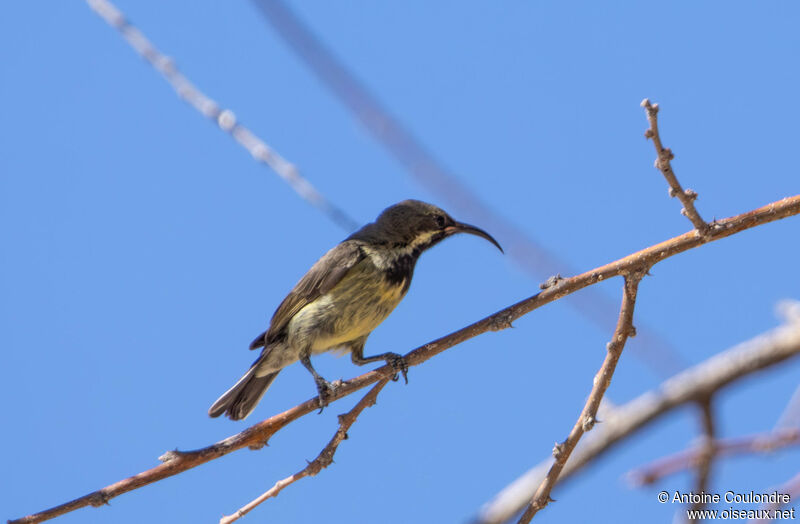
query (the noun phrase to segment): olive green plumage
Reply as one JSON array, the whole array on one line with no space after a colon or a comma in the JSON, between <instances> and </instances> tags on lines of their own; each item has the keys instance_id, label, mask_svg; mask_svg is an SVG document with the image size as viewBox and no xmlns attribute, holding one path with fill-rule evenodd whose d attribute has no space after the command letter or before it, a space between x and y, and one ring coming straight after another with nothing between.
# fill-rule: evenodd
<instances>
[{"instance_id":1,"label":"olive green plumage","mask_svg":"<svg viewBox=\"0 0 800 524\"><path fill-rule=\"evenodd\" d=\"M407 200L385 209L373 223L368 224L326 253L293 288L274 313L268 329L252 342L250 349L263 348L261 354L244 376L210 407L208 415L215 417L224 413L235 421L248 416L282 368L300 360L313 376L317 387L321 406L325 406L333 386L316 373L310 361L310 355L338 348L350 351L352 361L359 365L383 359L405 375L406 367L402 357L391 352L364 358L363 350L367 337L391 312L404 297L409 287L417 259L421 253L451 235L462 232L481 236L502 250L499 245L488 233L476 227L457 222L437 206L414 200Z\"/></svg>"}]
</instances>

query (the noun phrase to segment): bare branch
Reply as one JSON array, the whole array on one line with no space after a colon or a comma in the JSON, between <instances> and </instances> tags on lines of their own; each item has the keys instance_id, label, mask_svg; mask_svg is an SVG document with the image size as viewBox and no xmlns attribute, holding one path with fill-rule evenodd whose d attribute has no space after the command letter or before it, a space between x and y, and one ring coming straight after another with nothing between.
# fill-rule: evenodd
<instances>
[{"instance_id":1,"label":"bare branch","mask_svg":"<svg viewBox=\"0 0 800 524\"><path fill-rule=\"evenodd\" d=\"M680 212L690 220L700 235L705 235L710 227L700 216L694 205L694 200L698 197L697 193L690 189L684 190L678 181L671 166L671 160L675 157L669 148L664 148L660 138L657 121L657 116L659 108L658 104L651 104L648 99L644 99L640 105L645 108L650 127L645 133L645 137L653 141L657 154L655 167L661 171L670 186L670 196L678 198L684 206Z\"/></svg>"},{"instance_id":2,"label":"bare branch","mask_svg":"<svg viewBox=\"0 0 800 524\"><path fill-rule=\"evenodd\" d=\"M713 392L717 392L738 380L766 368L772 367L794 357L800 356L800 321L787 317L786 324L714 356L703 362L676 375L656 388L613 410L613 416L607 418L599 428L582 441L561 473L558 483L562 483L595 459L646 426L683 405L701 400ZM482 508L479 514L474 520L474 524L499 524L507 521L523 509L544 478L553 460L548 458L511 483Z\"/></svg>"},{"instance_id":3,"label":"bare branch","mask_svg":"<svg viewBox=\"0 0 800 524\"><path fill-rule=\"evenodd\" d=\"M623 297L616 329L611 340L607 345L607 352L603 364L594 379L590 394L580 415L564 443L557 444L553 451L554 462L520 519L518 524L527 524L539 510L545 507L550 500L550 494L566 462L583 434L591 430L595 425L597 412L605 392L610 385L612 377L627 339L635 333L633 326L633 315L639 283L646 272L646 267L637 272L626 276L623 288Z\"/></svg>"},{"instance_id":4,"label":"bare branch","mask_svg":"<svg viewBox=\"0 0 800 524\"><path fill-rule=\"evenodd\" d=\"M229 134L258 161L268 166L291 186L300 197L324 213L327 217L347 231L353 231L359 224L327 199L306 179L300 175L297 168L247 128L240 124L232 110L221 108L218 103L203 93L178 70L173 60L159 51L144 35L126 19L122 12L108 0L87 0L88 6L112 27L117 30L134 50L157 70L174 89L179 96L204 116L216 124L220 129Z\"/></svg>"},{"instance_id":5,"label":"bare branch","mask_svg":"<svg viewBox=\"0 0 800 524\"><path fill-rule=\"evenodd\" d=\"M407 354L405 358L409 366L415 366L454 346L483 333L505 326L536 309L596 283L616 276L625 275L649 267L662 260L712 241L718 240L748 229L800 213L800 194L770 204L752 211L719 221L719 228L714 228L706 238L700 237L691 231L574 277L563 279L559 283L468 326L422 346ZM254 425L240 433L210 446L198 450L185 452L173 451L162 456L165 463L59 506L12 521L18 523L40 522L85 506L99 506L119 495L174 475L247 446L260 447L276 432L293 421L318 409L318 399L315 397L286 411ZM385 365L348 381L332 395L331 402L394 375L395 371L390 365Z\"/></svg>"},{"instance_id":6,"label":"bare branch","mask_svg":"<svg viewBox=\"0 0 800 524\"><path fill-rule=\"evenodd\" d=\"M800 428L800 386L798 386L791 397L776 423L774 430L776 431L789 428ZM778 305L779 314L789 321L800 321L800 302L789 300L785 300Z\"/></svg>"},{"instance_id":7,"label":"bare branch","mask_svg":"<svg viewBox=\"0 0 800 524\"><path fill-rule=\"evenodd\" d=\"M778 429L796 427L800 427L800 386L794 391L794 392L778 420L775 427Z\"/></svg>"},{"instance_id":8,"label":"bare branch","mask_svg":"<svg viewBox=\"0 0 800 524\"><path fill-rule=\"evenodd\" d=\"M363 410L375 404L379 393L387 383L389 379L384 379L377 383L348 413L339 416L339 426L333 437L316 458L300 471L291 476L276 482L274 486L260 496L241 508L233 515L225 516L220 520L220 524L229 524L237 520L268 499L276 496L287 486L305 477L317 475L322 469L326 468L333 462L333 458L340 443L348 437L348 432Z\"/></svg>"},{"instance_id":9,"label":"bare branch","mask_svg":"<svg viewBox=\"0 0 800 524\"><path fill-rule=\"evenodd\" d=\"M782 448L800 445L800 428L793 428L729 439L720 439L715 441L715 457L719 459L727 457L751 454L758 454L771 453ZM666 477L696 466L704 453L702 446L688 449L660 459L652 463L627 473L628 480L636 487L655 483Z\"/></svg>"}]
</instances>

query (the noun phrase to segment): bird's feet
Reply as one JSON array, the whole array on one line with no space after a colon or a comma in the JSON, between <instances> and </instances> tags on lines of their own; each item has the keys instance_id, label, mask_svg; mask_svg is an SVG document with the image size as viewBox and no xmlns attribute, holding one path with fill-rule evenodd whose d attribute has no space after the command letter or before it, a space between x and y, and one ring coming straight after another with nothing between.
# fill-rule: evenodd
<instances>
[{"instance_id":1,"label":"bird's feet","mask_svg":"<svg viewBox=\"0 0 800 524\"><path fill-rule=\"evenodd\" d=\"M329 402L334 395L338 388L342 385L342 381L338 380L333 382L329 382L320 376L319 378L315 378L318 393L319 413L322 413L323 409L327 406Z\"/></svg>"},{"instance_id":2,"label":"bird's feet","mask_svg":"<svg viewBox=\"0 0 800 524\"><path fill-rule=\"evenodd\" d=\"M408 365L404 357L398 354L394 353L387 353L385 357L385 362L393 368L396 372L392 379L394 381L399 380L399 373L401 373L404 379L406 384L408 384L408 380L407 376L408 370Z\"/></svg>"}]
</instances>

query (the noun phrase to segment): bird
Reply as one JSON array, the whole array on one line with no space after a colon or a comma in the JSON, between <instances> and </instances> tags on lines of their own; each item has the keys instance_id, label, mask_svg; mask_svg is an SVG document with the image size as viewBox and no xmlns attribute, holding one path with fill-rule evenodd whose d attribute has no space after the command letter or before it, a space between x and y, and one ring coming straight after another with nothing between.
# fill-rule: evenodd
<instances>
[{"instance_id":1,"label":"bird","mask_svg":"<svg viewBox=\"0 0 800 524\"><path fill-rule=\"evenodd\" d=\"M232 420L242 420L251 413L281 370L299 360L314 378L320 409L325 407L336 386L325 380L312 366L310 355L337 349L350 352L353 364L362 365L382 360L394 367L396 380L401 372L407 381L407 364L402 356L391 352L364 357L364 349L367 338L378 325L383 322L405 296L411 283L416 263L421 253L456 233L467 233L484 238L503 252L499 243L483 229L455 220L439 207L417 200L405 200L383 210L374 222L367 224L323 255L298 282L281 303L273 315L268 329L253 340L250 350L261 349L261 353L244 375L209 408L208 416L217 417L224 413Z\"/></svg>"}]
</instances>

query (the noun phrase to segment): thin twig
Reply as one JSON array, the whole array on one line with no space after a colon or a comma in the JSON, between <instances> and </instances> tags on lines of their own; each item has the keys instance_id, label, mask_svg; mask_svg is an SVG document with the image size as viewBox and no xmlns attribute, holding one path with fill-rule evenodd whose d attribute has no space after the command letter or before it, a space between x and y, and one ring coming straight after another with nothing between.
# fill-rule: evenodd
<instances>
[{"instance_id":1,"label":"thin twig","mask_svg":"<svg viewBox=\"0 0 800 524\"><path fill-rule=\"evenodd\" d=\"M247 128L240 124L232 110L221 108L218 103L203 93L178 70L173 60L159 51L139 30L130 23L119 9L108 0L87 0L88 6L112 27L117 30L134 50L158 71L173 88L179 96L204 116L216 124L220 129L229 134L258 161L268 166L285 181L289 184L300 197L322 212L330 219L348 232L358 228L358 223L332 203L313 186L309 181L300 175L298 169Z\"/></svg>"},{"instance_id":2,"label":"thin twig","mask_svg":"<svg viewBox=\"0 0 800 524\"><path fill-rule=\"evenodd\" d=\"M659 108L658 104L651 104L648 98L641 101L641 106L645 108L650 127L645 133L646 138L652 139L657 155L655 167L660 170L668 182L670 189L670 196L678 198L684 206L680 212L690 220L700 235L706 235L710 226L702 219L694 205L694 200L698 197L697 193L690 189L684 190L678 181L670 163L674 156L670 148L664 148L661 141L658 128L657 117Z\"/></svg>"},{"instance_id":3,"label":"thin twig","mask_svg":"<svg viewBox=\"0 0 800 524\"><path fill-rule=\"evenodd\" d=\"M771 453L783 448L800 445L800 428L788 428L786 429L735 438L714 440L715 458L721 459L728 457L755 454ZM657 460L645 466L629 472L626 476L635 487L653 484L668 476L681 472L696 466L703 455L704 451L701 446L691 448Z\"/></svg>"},{"instance_id":4,"label":"thin twig","mask_svg":"<svg viewBox=\"0 0 800 524\"><path fill-rule=\"evenodd\" d=\"M348 432L363 410L375 404L379 393L389 380L385 379L379 382L347 413L339 416L339 427L330 441L314 460L297 473L279 481L270 489L240 509L232 515L221 517L220 524L229 524L237 520L268 499L276 496L287 486L307 476L315 476L323 469L328 467L331 463L339 445L343 440L348 438Z\"/></svg>"},{"instance_id":5,"label":"thin twig","mask_svg":"<svg viewBox=\"0 0 800 524\"><path fill-rule=\"evenodd\" d=\"M648 268L643 268L638 272L626 275L623 288L623 297L616 329L607 347L606 357L594 380L591 392L579 417L565 441L556 445L553 451L554 462L519 521L519 524L527 524L539 510L545 507L550 501L550 494L567 460L583 435L594 427L598 408L605 392L609 386L623 349L628 338L634 335L633 316L639 283Z\"/></svg>"},{"instance_id":6,"label":"thin twig","mask_svg":"<svg viewBox=\"0 0 800 524\"><path fill-rule=\"evenodd\" d=\"M603 454L655 421L682 406L699 400L763 369L775 366L791 358L800 357L800 318L787 316L783 325L718 354L701 363L674 376L656 388L613 410L613 415L604 420L602 425L582 440L559 477L559 486ZM499 524L509 521L523 509L544 478L554 459L548 458L509 484L487 503L483 506L473 522L477 524ZM722 453L722 444L717 443L718 453Z\"/></svg>"},{"instance_id":7,"label":"thin twig","mask_svg":"<svg viewBox=\"0 0 800 524\"><path fill-rule=\"evenodd\" d=\"M691 231L574 277L566 278L553 286L468 326L422 346L407 354L405 358L409 366L418 365L444 351L469 339L514 321L536 309L599 282L647 267L667 258L712 241L718 240L748 229L800 213L800 194L767 205L752 211L719 221L719 227L712 230L708 238L702 238ZM119 495L174 475L247 446L262 446L271 436L291 422L318 409L318 399L314 397L305 402L252 426L240 433L210 446L195 451L166 453L162 464L61 505L24 517L12 522L21 523L40 522L90 505L99 506ZM332 395L331 402L396 374L391 365L385 365L348 381Z\"/></svg>"}]
</instances>

